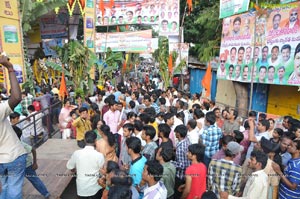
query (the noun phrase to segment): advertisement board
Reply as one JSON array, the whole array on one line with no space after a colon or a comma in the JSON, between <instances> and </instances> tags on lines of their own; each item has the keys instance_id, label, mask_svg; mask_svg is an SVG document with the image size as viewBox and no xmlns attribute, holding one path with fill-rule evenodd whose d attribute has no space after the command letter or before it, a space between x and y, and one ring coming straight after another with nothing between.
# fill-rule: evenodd
<instances>
[{"instance_id":1,"label":"advertisement board","mask_svg":"<svg viewBox=\"0 0 300 199\"><path fill-rule=\"evenodd\" d=\"M217 75L218 79L224 79L245 82L251 82L252 67L253 69L253 82L262 83L284 85L300 85L300 2L285 4L277 7L273 7L268 10L263 12L259 16L254 13L247 13L223 19L223 25L221 46L220 53L220 64Z\"/></svg>"},{"instance_id":2,"label":"advertisement board","mask_svg":"<svg viewBox=\"0 0 300 199\"><path fill-rule=\"evenodd\" d=\"M1 52L5 52L7 56L13 64L14 69L19 83L24 83L25 71L23 53L21 28L20 27L20 21L18 9L18 4L17 0L12 0L8 1L0 1L0 8L2 12L0 12L0 36L1 34L0 41L0 46ZM0 82L5 80L5 77L8 77L7 71L3 67L0 70ZM4 86L9 89L9 82L4 82Z\"/></svg>"},{"instance_id":3,"label":"advertisement board","mask_svg":"<svg viewBox=\"0 0 300 199\"><path fill-rule=\"evenodd\" d=\"M248 11L249 5L250 0L220 0L220 8L219 12L220 14L219 18L223 18L231 16L237 14L243 13Z\"/></svg>"},{"instance_id":4,"label":"advertisement board","mask_svg":"<svg viewBox=\"0 0 300 199\"><path fill-rule=\"evenodd\" d=\"M159 29L160 35L179 35L179 0L159 0L161 1L153 0L142 0L140 1L127 1L119 2L115 1L113 6L109 1L103 1L104 5L104 14L102 12L98 2L97 5L97 13L96 26L118 25L129 24L145 24L158 25ZM101 1L99 0L97 2Z\"/></svg>"},{"instance_id":5,"label":"advertisement board","mask_svg":"<svg viewBox=\"0 0 300 199\"><path fill-rule=\"evenodd\" d=\"M95 29L96 11L96 0L89 0L85 2L87 3L86 4L84 8L84 43L88 48L94 52L95 52Z\"/></svg>"},{"instance_id":6,"label":"advertisement board","mask_svg":"<svg viewBox=\"0 0 300 199\"><path fill-rule=\"evenodd\" d=\"M97 53L101 52L105 52L105 49L109 48L113 51L139 52L154 52L155 48L156 50L158 45L157 43L158 41L157 37L156 39L152 39L152 30L145 30L143 31L128 32L106 33L96 33L96 41L95 43L96 47L96 51Z\"/></svg>"}]
</instances>

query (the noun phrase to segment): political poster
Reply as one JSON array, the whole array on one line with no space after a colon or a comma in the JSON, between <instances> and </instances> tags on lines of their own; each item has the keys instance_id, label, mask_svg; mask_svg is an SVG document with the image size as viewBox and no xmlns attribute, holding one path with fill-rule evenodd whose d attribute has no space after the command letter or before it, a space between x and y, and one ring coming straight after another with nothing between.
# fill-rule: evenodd
<instances>
[{"instance_id":1,"label":"political poster","mask_svg":"<svg viewBox=\"0 0 300 199\"><path fill-rule=\"evenodd\" d=\"M1 37L0 38L1 52L5 52L7 56L13 64L14 69L17 77L18 83L24 83L25 73L22 38L21 33L20 19L18 9L18 0L11 0L9 1L0 1L0 8L2 12L0 12L0 33ZM5 80L5 77L8 77L7 71L2 66L0 81ZM9 90L10 87L9 82L5 82L4 86Z\"/></svg>"},{"instance_id":2,"label":"political poster","mask_svg":"<svg viewBox=\"0 0 300 199\"><path fill-rule=\"evenodd\" d=\"M176 67L179 65L181 60L184 60L186 64L184 65L187 66L188 64L188 60L189 44L187 43L169 43L169 54L171 54L173 52L177 52L178 54L178 56L175 62L175 69L174 71L176 71ZM184 67L181 71L177 71L177 73L175 72L175 74L180 74L181 72L185 70L186 67Z\"/></svg>"},{"instance_id":3,"label":"political poster","mask_svg":"<svg viewBox=\"0 0 300 199\"><path fill-rule=\"evenodd\" d=\"M59 47L63 47L63 39L59 38L60 39L44 39L42 40L42 44L43 50L45 54L45 56L51 56L56 57L57 55L56 50L55 52L54 47L58 46Z\"/></svg>"},{"instance_id":4,"label":"political poster","mask_svg":"<svg viewBox=\"0 0 300 199\"><path fill-rule=\"evenodd\" d=\"M142 31L128 32L104 33L96 33L96 40L95 44L96 46L96 51L97 53L102 52L106 52L106 48L111 48L112 51L116 51L137 52L144 52L142 53L149 52L154 52L154 50L158 48L158 39L153 39L152 36L152 30L146 30Z\"/></svg>"},{"instance_id":5,"label":"political poster","mask_svg":"<svg viewBox=\"0 0 300 199\"><path fill-rule=\"evenodd\" d=\"M216 76L220 79L224 79L243 82L251 82L253 77L253 82L260 83L284 85L300 85L300 2L290 4L278 5L267 10L263 10L257 15L254 13L247 13L223 19L222 39L220 53L220 65Z\"/></svg>"},{"instance_id":6,"label":"political poster","mask_svg":"<svg viewBox=\"0 0 300 199\"><path fill-rule=\"evenodd\" d=\"M238 14L248 11L249 5L250 0L220 0L220 8L219 13L220 13L219 17L220 19L223 18Z\"/></svg>"},{"instance_id":7,"label":"political poster","mask_svg":"<svg viewBox=\"0 0 300 199\"><path fill-rule=\"evenodd\" d=\"M129 1L125 1L119 2L115 1L113 5L109 1L97 0L96 10L97 16L96 22L96 26L120 25L129 24L147 24L157 26L161 35L179 35L179 0L151 0Z\"/></svg>"}]
</instances>

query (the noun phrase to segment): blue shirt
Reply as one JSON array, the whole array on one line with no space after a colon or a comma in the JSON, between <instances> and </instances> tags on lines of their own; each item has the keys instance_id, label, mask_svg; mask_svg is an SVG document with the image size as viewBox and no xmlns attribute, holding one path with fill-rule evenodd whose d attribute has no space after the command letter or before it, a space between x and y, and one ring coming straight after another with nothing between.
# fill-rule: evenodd
<instances>
[{"instance_id":1,"label":"blue shirt","mask_svg":"<svg viewBox=\"0 0 300 199\"><path fill-rule=\"evenodd\" d=\"M138 185L139 185L142 179L142 175L145 164L147 160L142 154L140 157L136 159L131 162L131 166L129 171L129 175L132 177L133 181L133 186Z\"/></svg>"},{"instance_id":2,"label":"blue shirt","mask_svg":"<svg viewBox=\"0 0 300 199\"><path fill-rule=\"evenodd\" d=\"M222 132L220 128L214 125L210 125L209 127L205 126L203 133L201 136L202 142L205 146L205 155L209 158L211 158L219 149L219 141L222 136Z\"/></svg>"},{"instance_id":3,"label":"blue shirt","mask_svg":"<svg viewBox=\"0 0 300 199\"><path fill-rule=\"evenodd\" d=\"M300 198L300 158L295 158L297 159L292 159L289 161L287 166L284 172L284 174L290 182L297 184L297 186L296 190L292 190L287 187L283 182L280 182L279 191L279 198L282 199L287 199Z\"/></svg>"}]
</instances>

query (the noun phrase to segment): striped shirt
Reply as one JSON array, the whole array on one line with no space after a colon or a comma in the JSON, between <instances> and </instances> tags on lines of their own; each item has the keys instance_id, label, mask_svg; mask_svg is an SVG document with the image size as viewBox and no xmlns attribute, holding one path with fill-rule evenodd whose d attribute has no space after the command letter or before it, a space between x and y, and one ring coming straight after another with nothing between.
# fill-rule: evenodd
<instances>
[{"instance_id":1,"label":"striped shirt","mask_svg":"<svg viewBox=\"0 0 300 199\"><path fill-rule=\"evenodd\" d=\"M230 195L234 195L239 192L241 179L242 167L236 164L232 161L230 161L223 159L219 159L221 160L212 160L210 163L208 170L208 188L218 195L219 190L228 192Z\"/></svg>"},{"instance_id":2,"label":"striped shirt","mask_svg":"<svg viewBox=\"0 0 300 199\"><path fill-rule=\"evenodd\" d=\"M297 184L297 188L294 190L289 189L283 182L280 182L279 191L279 198L281 199L285 199L300 198L300 158L295 158L297 159L292 159L289 161L287 166L284 172L284 174L290 182Z\"/></svg>"},{"instance_id":3,"label":"striped shirt","mask_svg":"<svg viewBox=\"0 0 300 199\"><path fill-rule=\"evenodd\" d=\"M201 136L202 143L205 145L205 155L209 158L211 158L219 149L219 141L222 136L222 133L220 128L214 125L210 125L209 127L206 126L202 135Z\"/></svg>"},{"instance_id":4,"label":"striped shirt","mask_svg":"<svg viewBox=\"0 0 300 199\"><path fill-rule=\"evenodd\" d=\"M154 185L149 187L147 186L144 192L144 196L143 199L166 199L167 197L167 190L164 184L162 184L164 183L160 181L158 182Z\"/></svg>"}]
</instances>

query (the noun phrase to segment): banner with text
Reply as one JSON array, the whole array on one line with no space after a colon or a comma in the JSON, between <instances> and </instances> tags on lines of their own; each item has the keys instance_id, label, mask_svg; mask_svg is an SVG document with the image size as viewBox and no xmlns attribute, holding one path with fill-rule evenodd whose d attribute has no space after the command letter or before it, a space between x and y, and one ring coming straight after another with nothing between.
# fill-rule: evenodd
<instances>
[{"instance_id":1,"label":"banner with text","mask_svg":"<svg viewBox=\"0 0 300 199\"><path fill-rule=\"evenodd\" d=\"M5 52L7 56L13 64L14 69L17 77L18 83L24 83L25 72L23 52L21 32L20 21L18 9L18 4L17 0L11 0L9 1L0 1L0 8L2 12L0 12L0 36L1 34L0 41L0 47L1 51ZM2 68L0 77L0 81L5 80L5 77L8 77L7 71ZM5 82L5 87L9 89L10 87L9 82Z\"/></svg>"},{"instance_id":2,"label":"banner with text","mask_svg":"<svg viewBox=\"0 0 300 199\"><path fill-rule=\"evenodd\" d=\"M152 30L145 30L143 31L129 32L107 33L96 33L96 51L97 53L102 52L106 52L106 48L111 48L112 51L116 51L137 52L154 52L155 48L156 50L158 45L157 43L158 41L156 37L156 39L152 39Z\"/></svg>"},{"instance_id":3,"label":"banner with text","mask_svg":"<svg viewBox=\"0 0 300 199\"><path fill-rule=\"evenodd\" d=\"M67 26L68 20L68 11L65 9L60 9L58 14L57 14L53 11L45 15L40 18L40 26L41 38L44 39L59 38L68 36Z\"/></svg>"},{"instance_id":4,"label":"banner with text","mask_svg":"<svg viewBox=\"0 0 300 199\"><path fill-rule=\"evenodd\" d=\"M101 5L100 0L97 0L97 18L96 25L99 26L115 25L128 24L146 24L159 25L159 30L161 35L179 35L179 0L163 0L159 1L155 0L145 0L125 2L114 2L114 5L111 5L110 1L104 1L104 7L100 8ZM103 15L101 10L104 11Z\"/></svg>"},{"instance_id":5,"label":"banner with text","mask_svg":"<svg viewBox=\"0 0 300 199\"><path fill-rule=\"evenodd\" d=\"M243 13L248 11L249 5L250 0L220 0L220 7L219 14L220 12L219 18L223 18L231 16L237 14Z\"/></svg>"},{"instance_id":6,"label":"banner with text","mask_svg":"<svg viewBox=\"0 0 300 199\"><path fill-rule=\"evenodd\" d=\"M84 43L88 48L94 52L95 52L95 45L94 47L95 39L95 26L94 26L96 18L96 8L95 3L96 5L96 0L87 0L86 3L84 10Z\"/></svg>"},{"instance_id":7,"label":"banner with text","mask_svg":"<svg viewBox=\"0 0 300 199\"><path fill-rule=\"evenodd\" d=\"M221 46L220 53L220 65L218 69L217 78L245 82L251 82L252 67L253 69L253 82L261 83L285 85L300 85L300 2L296 3L286 4L281 6L275 7L265 12L255 18L255 14L245 13L247 14L238 15L223 19L223 25ZM254 23L256 19L256 27L254 27Z\"/></svg>"}]
</instances>

